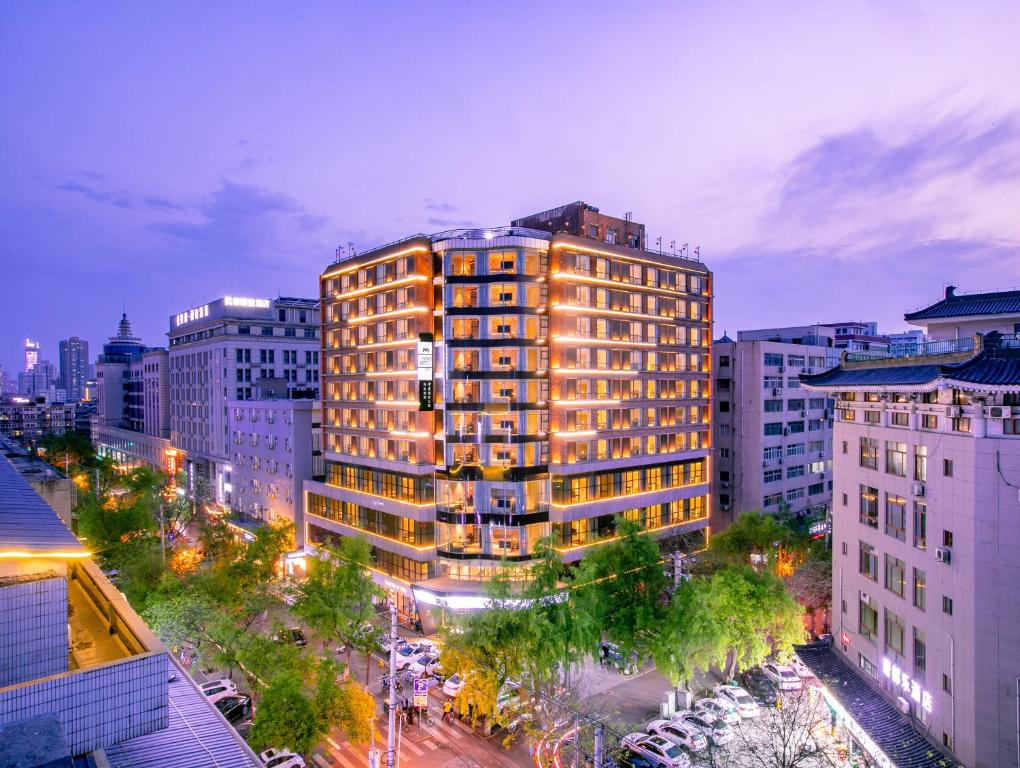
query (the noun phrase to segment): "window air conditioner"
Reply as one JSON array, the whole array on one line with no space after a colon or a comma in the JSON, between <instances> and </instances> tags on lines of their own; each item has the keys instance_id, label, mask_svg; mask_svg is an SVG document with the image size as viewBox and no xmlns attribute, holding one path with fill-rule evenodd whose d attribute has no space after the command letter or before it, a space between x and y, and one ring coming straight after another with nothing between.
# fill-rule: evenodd
<instances>
[{"instance_id":1,"label":"window air conditioner","mask_svg":"<svg viewBox=\"0 0 1020 768\"><path fill-rule=\"evenodd\" d=\"M870 601L870 597L868 593L862 591L860 594L860 601L865 603L869 603Z\"/></svg>"},{"instance_id":2,"label":"window air conditioner","mask_svg":"<svg viewBox=\"0 0 1020 768\"><path fill-rule=\"evenodd\" d=\"M923 497L925 494L925 487L924 483L920 482L914 482L912 487L913 495L919 497Z\"/></svg>"},{"instance_id":3,"label":"window air conditioner","mask_svg":"<svg viewBox=\"0 0 1020 768\"><path fill-rule=\"evenodd\" d=\"M947 564L951 564L951 549L947 548L936 548L936 557L938 561Z\"/></svg>"},{"instance_id":4,"label":"window air conditioner","mask_svg":"<svg viewBox=\"0 0 1020 768\"><path fill-rule=\"evenodd\" d=\"M785 372L785 367L783 366L779 366L778 368L778 372L781 373Z\"/></svg>"},{"instance_id":5,"label":"window air conditioner","mask_svg":"<svg viewBox=\"0 0 1020 768\"><path fill-rule=\"evenodd\" d=\"M950 418L958 418L962 416L962 406L947 406L946 411L946 416Z\"/></svg>"},{"instance_id":6,"label":"window air conditioner","mask_svg":"<svg viewBox=\"0 0 1020 768\"><path fill-rule=\"evenodd\" d=\"M990 416L993 418L999 418L1008 417L1010 413L1008 408L1005 409L1000 406L992 406L989 410ZM1005 415L1003 412L1005 410Z\"/></svg>"}]
</instances>

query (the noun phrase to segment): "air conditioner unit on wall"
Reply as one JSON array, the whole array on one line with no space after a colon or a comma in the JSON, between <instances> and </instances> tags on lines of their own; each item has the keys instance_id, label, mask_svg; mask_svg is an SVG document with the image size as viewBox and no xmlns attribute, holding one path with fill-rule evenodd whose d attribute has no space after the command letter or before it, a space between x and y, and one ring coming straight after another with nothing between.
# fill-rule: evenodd
<instances>
[{"instance_id":1,"label":"air conditioner unit on wall","mask_svg":"<svg viewBox=\"0 0 1020 768\"><path fill-rule=\"evenodd\" d=\"M920 482L914 482L912 487L913 495L919 497L923 497L925 494L925 487L924 483Z\"/></svg>"},{"instance_id":2,"label":"air conditioner unit on wall","mask_svg":"<svg viewBox=\"0 0 1020 768\"><path fill-rule=\"evenodd\" d=\"M962 416L962 406L956 406L952 405L946 407L946 416L949 418L958 418Z\"/></svg>"},{"instance_id":3,"label":"air conditioner unit on wall","mask_svg":"<svg viewBox=\"0 0 1020 768\"><path fill-rule=\"evenodd\" d=\"M938 561L947 564L951 564L951 549L947 548L936 548L936 557Z\"/></svg>"},{"instance_id":4,"label":"air conditioner unit on wall","mask_svg":"<svg viewBox=\"0 0 1020 768\"><path fill-rule=\"evenodd\" d=\"M860 594L860 601L866 603L870 602L870 597L868 593L862 591Z\"/></svg>"},{"instance_id":5,"label":"air conditioner unit on wall","mask_svg":"<svg viewBox=\"0 0 1020 768\"><path fill-rule=\"evenodd\" d=\"M993 406L989 408L989 413L990 417L995 418L1002 418L1010 416L1010 409L999 406Z\"/></svg>"}]
</instances>

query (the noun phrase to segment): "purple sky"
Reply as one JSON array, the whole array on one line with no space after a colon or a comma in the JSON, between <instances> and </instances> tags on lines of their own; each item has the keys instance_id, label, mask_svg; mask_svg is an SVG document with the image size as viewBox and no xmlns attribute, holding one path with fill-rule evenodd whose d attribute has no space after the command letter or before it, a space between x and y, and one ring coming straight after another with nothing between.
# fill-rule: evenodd
<instances>
[{"instance_id":1,"label":"purple sky","mask_svg":"<svg viewBox=\"0 0 1020 768\"><path fill-rule=\"evenodd\" d=\"M223 294L316 296L318 275L340 242L364 249L408 234L469 224L498 225L518 216L581 198L614 215L632 211L654 237L696 244L717 276L716 335L742 328L864 318L899 331L904 311L937 299L948 281L967 291L1020 286L1020 44L1020 6L1006 3L629 3L255 3L70 3L5 1L0 3L0 258L5 308L0 360L7 371L20 371L23 337L41 337L44 357L56 360L56 340L77 333L97 344L114 332L122 305L147 343L164 344L169 314Z\"/></svg>"}]
</instances>

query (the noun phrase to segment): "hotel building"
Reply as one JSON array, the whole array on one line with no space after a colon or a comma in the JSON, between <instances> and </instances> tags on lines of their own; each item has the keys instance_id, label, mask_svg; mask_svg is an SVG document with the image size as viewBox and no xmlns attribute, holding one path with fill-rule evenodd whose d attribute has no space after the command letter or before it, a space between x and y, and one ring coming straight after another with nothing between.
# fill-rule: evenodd
<instances>
[{"instance_id":1,"label":"hotel building","mask_svg":"<svg viewBox=\"0 0 1020 768\"><path fill-rule=\"evenodd\" d=\"M307 484L306 533L309 544L334 543L341 536L365 536L371 542L380 581L397 594L402 612L423 618L428 606L469 606L481 583L507 561L526 569L538 540L549 537L567 563L614 536L614 517L623 515L657 536L685 534L702 541L709 518L711 274L701 262L646 250L644 225L604 215L585 203L574 203L496 228L418 235L330 265L321 276L323 316L323 422L326 481Z\"/></svg>"},{"instance_id":2,"label":"hotel building","mask_svg":"<svg viewBox=\"0 0 1020 768\"><path fill-rule=\"evenodd\" d=\"M837 649L824 665L850 681L865 681L902 712L902 718L969 768L1018 765L1020 662L1020 291L957 296L951 286L941 301L904 317L908 322L925 328L928 338L912 356L895 358L877 352L847 351L839 368L801 377L808 392L835 399L833 526L833 624ZM896 755L900 747L875 729L866 736L892 765L904 765Z\"/></svg>"},{"instance_id":3,"label":"hotel building","mask_svg":"<svg viewBox=\"0 0 1020 768\"><path fill-rule=\"evenodd\" d=\"M834 329L823 325L739 331L736 342L725 335L713 345L715 381L715 414L713 424L717 459L715 483L719 504L719 526L727 524L746 511L785 513L817 521L827 520L832 495L832 401L823 394L807 392L800 387L800 374L824 371L838 363Z\"/></svg>"},{"instance_id":4,"label":"hotel building","mask_svg":"<svg viewBox=\"0 0 1020 768\"><path fill-rule=\"evenodd\" d=\"M232 458L234 454L232 401L257 400L260 388L280 384L285 398L298 393L319 397L319 303L313 299L293 298L262 299L229 296L177 313L170 318L169 347L170 383L170 426L172 447L186 455L182 463L193 489L196 477L207 481L210 495L215 502L232 507Z\"/></svg>"}]
</instances>

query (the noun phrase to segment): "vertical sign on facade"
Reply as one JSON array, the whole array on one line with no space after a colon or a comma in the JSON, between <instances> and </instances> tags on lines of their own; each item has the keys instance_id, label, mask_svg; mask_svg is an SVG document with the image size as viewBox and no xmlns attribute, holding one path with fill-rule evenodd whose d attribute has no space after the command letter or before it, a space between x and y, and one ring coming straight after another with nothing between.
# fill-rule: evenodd
<instances>
[{"instance_id":1,"label":"vertical sign on facade","mask_svg":"<svg viewBox=\"0 0 1020 768\"><path fill-rule=\"evenodd\" d=\"M434 338L432 333L420 333L417 348L417 374L419 397L419 411L434 411L433 375L433 347Z\"/></svg>"}]
</instances>

